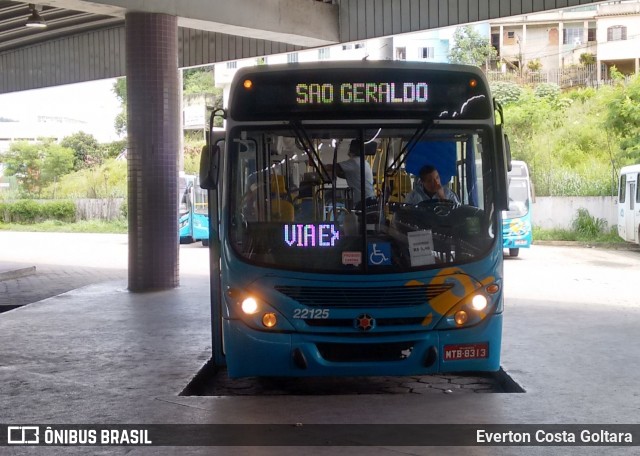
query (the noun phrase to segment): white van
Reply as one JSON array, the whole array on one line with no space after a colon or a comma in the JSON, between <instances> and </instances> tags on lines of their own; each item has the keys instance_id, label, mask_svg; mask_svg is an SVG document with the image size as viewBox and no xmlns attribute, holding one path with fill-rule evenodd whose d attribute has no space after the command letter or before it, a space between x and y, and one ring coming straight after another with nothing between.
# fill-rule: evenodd
<instances>
[{"instance_id":1,"label":"white van","mask_svg":"<svg viewBox=\"0 0 640 456\"><path fill-rule=\"evenodd\" d=\"M618 200L618 235L627 241L640 243L640 164L623 167L620 172Z\"/></svg>"}]
</instances>

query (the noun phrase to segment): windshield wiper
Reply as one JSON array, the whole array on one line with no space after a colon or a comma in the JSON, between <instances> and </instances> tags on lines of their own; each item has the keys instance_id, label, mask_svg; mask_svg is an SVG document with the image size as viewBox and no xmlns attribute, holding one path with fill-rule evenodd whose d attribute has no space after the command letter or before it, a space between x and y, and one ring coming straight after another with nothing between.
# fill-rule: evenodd
<instances>
[{"instance_id":1,"label":"windshield wiper","mask_svg":"<svg viewBox=\"0 0 640 456\"><path fill-rule=\"evenodd\" d=\"M407 158L411 151L433 125L435 123L431 120L427 121L424 121L416 130L412 136L402 149L398 155L390 165L385 170L385 176L390 177L397 173L400 168Z\"/></svg>"},{"instance_id":2,"label":"windshield wiper","mask_svg":"<svg viewBox=\"0 0 640 456\"><path fill-rule=\"evenodd\" d=\"M328 183L333 181L325 167L322 163L318 154L314 147L312 142L306 131L299 121L291 121L289 124L298 141L310 159L311 164L318 174L323 183Z\"/></svg>"}]
</instances>

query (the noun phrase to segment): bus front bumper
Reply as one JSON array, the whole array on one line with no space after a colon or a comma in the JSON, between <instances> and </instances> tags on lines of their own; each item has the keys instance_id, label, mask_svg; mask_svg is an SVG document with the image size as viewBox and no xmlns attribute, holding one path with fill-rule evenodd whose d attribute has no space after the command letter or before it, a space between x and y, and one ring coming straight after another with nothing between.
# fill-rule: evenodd
<instances>
[{"instance_id":1,"label":"bus front bumper","mask_svg":"<svg viewBox=\"0 0 640 456\"><path fill-rule=\"evenodd\" d=\"M389 335L368 333L352 336L307 334L301 333L272 333L253 330L238 320L224 320L224 333L228 374L231 378L255 376L397 376L469 371L498 371L500 364L502 314L496 314L475 326L463 329L416 332Z\"/></svg>"},{"instance_id":2,"label":"bus front bumper","mask_svg":"<svg viewBox=\"0 0 640 456\"><path fill-rule=\"evenodd\" d=\"M531 244L531 236L515 236L507 238L506 235L503 238L503 248L529 248Z\"/></svg>"}]
</instances>

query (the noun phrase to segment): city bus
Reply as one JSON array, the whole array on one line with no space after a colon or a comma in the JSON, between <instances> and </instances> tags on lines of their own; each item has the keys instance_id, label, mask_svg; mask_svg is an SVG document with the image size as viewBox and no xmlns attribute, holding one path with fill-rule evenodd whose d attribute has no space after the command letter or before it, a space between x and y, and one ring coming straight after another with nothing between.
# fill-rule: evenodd
<instances>
[{"instance_id":1,"label":"city bus","mask_svg":"<svg viewBox=\"0 0 640 456\"><path fill-rule=\"evenodd\" d=\"M179 178L179 236L181 245L201 241L203 246L207 246L209 242L209 223L207 197L207 192L200 187L198 176L185 174L181 172Z\"/></svg>"},{"instance_id":2,"label":"city bus","mask_svg":"<svg viewBox=\"0 0 640 456\"><path fill-rule=\"evenodd\" d=\"M618 199L618 233L620 237L629 242L634 242L640 244L640 164L626 166L621 169L620 173Z\"/></svg>"},{"instance_id":3,"label":"city bus","mask_svg":"<svg viewBox=\"0 0 640 456\"><path fill-rule=\"evenodd\" d=\"M211 238L210 255L213 364L226 367L229 378L254 376L275 377L412 375L467 371L494 371L499 370L503 312L503 263L500 212L508 208L507 195L508 142L502 130L502 110L494 101L483 73L477 67L441 64L360 61L257 66L239 70L232 81L227 108L213 113L226 119L226 136L223 144L211 141L201 163L201 186L210 189ZM412 181L426 164L437 168L441 182L455 192L459 201L433 200L411 205L403 203ZM360 193L349 187L331 171L347 159L356 161L360 174ZM356 202L356 194L365 195L366 185L374 185L375 198ZM356 156L347 157L353 144L357 145Z\"/></svg>"},{"instance_id":4,"label":"city bus","mask_svg":"<svg viewBox=\"0 0 640 456\"><path fill-rule=\"evenodd\" d=\"M529 248L532 243L532 205L533 201L531 180L527 164L523 161L511 160L512 169L508 172L508 183L509 209L503 213L502 227L503 235L503 247L509 250L510 257L517 257L519 253L519 248Z\"/></svg>"}]
</instances>

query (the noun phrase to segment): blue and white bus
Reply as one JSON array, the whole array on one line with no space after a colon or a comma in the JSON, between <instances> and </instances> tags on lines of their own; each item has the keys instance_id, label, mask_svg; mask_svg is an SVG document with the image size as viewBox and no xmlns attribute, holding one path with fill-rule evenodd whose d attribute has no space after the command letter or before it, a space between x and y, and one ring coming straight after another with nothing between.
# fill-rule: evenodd
<instances>
[{"instance_id":1,"label":"blue and white bus","mask_svg":"<svg viewBox=\"0 0 640 456\"><path fill-rule=\"evenodd\" d=\"M512 169L508 173L509 209L503 213L502 229L503 233L503 247L509 250L510 257L518 257L520 248L530 248L533 239L532 222L532 214L533 194L531 181L527 164L523 161L512 160Z\"/></svg>"},{"instance_id":2,"label":"blue and white bus","mask_svg":"<svg viewBox=\"0 0 640 456\"><path fill-rule=\"evenodd\" d=\"M623 167L620 172L619 188L618 193L618 233L620 237L629 242L640 244L640 164Z\"/></svg>"},{"instance_id":3,"label":"blue and white bus","mask_svg":"<svg viewBox=\"0 0 640 456\"><path fill-rule=\"evenodd\" d=\"M489 85L479 68L444 64L363 61L262 66L238 70L231 87L228 107L220 114L226 118L226 137L223 148L212 142L201 166L202 185L210 189L211 223L211 305L214 363L226 367L229 377L264 376L411 375L463 371L498 371L500 364L503 309L503 264L500 216L507 207L508 143L502 131L502 114L489 92ZM418 174L424 165L436 166L442 182L455 192L461 204L433 199L416 205L404 204L399 183ZM360 206L330 170L346 159L354 159L361 172L359 195L365 195L367 165L382 163L384 172L375 173L375 198ZM353 139L359 144L357 157L346 156Z\"/></svg>"},{"instance_id":4,"label":"blue and white bus","mask_svg":"<svg viewBox=\"0 0 640 456\"><path fill-rule=\"evenodd\" d=\"M201 241L204 246L207 246L209 242L209 222L207 196L207 192L200 187L198 178L197 176L180 173L179 180L179 193L180 197L179 208L179 229L180 243L186 244Z\"/></svg>"}]
</instances>

